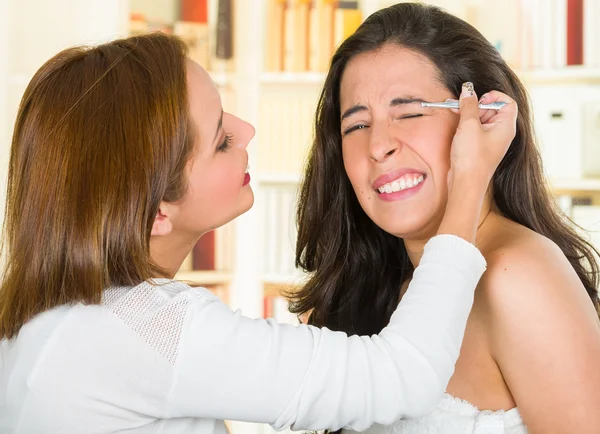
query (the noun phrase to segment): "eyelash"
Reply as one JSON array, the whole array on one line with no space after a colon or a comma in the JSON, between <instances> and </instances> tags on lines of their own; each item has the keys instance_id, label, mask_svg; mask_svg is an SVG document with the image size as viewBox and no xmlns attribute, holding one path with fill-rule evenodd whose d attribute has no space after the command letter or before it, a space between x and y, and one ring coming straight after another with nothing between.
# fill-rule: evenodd
<instances>
[{"instance_id":1,"label":"eyelash","mask_svg":"<svg viewBox=\"0 0 600 434\"><path fill-rule=\"evenodd\" d=\"M225 137L224 141L219 145L217 149L221 152L225 152L230 149L232 143L233 135L229 134L226 134Z\"/></svg>"},{"instance_id":2,"label":"eyelash","mask_svg":"<svg viewBox=\"0 0 600 434\"><path fill-rule=\"evenodd\" d=\"M351 127L343 132L343 136L344 136L351 133L356 130L366 128L368 127L365 125L357 125L352 127ZM401 117L398 119L408 119L421 117L424 115L422 114L409 114Z\"/></svg>"}]
</instances>

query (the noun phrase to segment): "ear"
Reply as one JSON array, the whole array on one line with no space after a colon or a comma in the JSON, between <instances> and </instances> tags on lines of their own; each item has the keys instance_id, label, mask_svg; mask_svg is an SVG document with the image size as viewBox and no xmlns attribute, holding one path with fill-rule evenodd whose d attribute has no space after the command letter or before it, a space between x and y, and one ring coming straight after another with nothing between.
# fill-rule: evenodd
<instances>
[{"instance_id":1,"label":"ear","mask_svg":"<svg viewBox=\"0 0 600 434\"><path fill-rule=\"evenodd\" d=\"M172 231L173 227L171 219L169 217L169 208L167 203L161 202L159 209L153 223L151 234L153 236L157 236L168 235Z\"/></svg>"}]
</instances>

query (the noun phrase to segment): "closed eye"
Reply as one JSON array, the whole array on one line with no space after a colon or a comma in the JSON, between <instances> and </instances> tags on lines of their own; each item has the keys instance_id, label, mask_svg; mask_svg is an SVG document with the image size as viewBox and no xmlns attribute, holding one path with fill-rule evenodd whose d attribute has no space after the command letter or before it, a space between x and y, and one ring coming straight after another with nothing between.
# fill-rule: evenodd
<instances>
[{"instance_id":1,"label":"closed eye","mask_svg":"<svg viewBox=\"0 0 600 434\"><path fill-rule=\"evenodd\" d=\"M407 119L416 118L424 116L425 115L417 113L415 114L409 114L401 116L399 119Z\"/></svg>"},{"instance_id":2,"label":"closed eye","mask_svg":"<svg viewBox=\"0 0 600 434\"><path fill-rule=\"evenodd\" d=\"M360 125L355 125L345 130L342 135L345 136L351 133L356 130L367 128L368 128L368 126L363 124L358 124Z\"/></svg>"},{"instance_id":3,"label":"closed eye","mask_svg":"<svg viewBox=\"0 0 600 434\"><path fill-rule=\"evenodd\" d=\"M233 139L233 135L231 134L226 134L224 139L222 143L216 149L220 152L226 152L231 146Z\"/></svg>"}]
</instances>

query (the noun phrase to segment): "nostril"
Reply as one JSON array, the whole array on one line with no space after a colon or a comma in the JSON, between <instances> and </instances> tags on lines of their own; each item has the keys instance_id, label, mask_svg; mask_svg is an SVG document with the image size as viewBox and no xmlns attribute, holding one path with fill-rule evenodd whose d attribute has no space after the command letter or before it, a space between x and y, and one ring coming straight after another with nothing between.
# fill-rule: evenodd
<instances>
[{"instance_id":1,"label":"nostril","mask_svg":"<svg viewBox=\"0 0 600 434\"><path fill-rule=\"evenodd\" d=\"M394 154L396 150L397 149L393 149L389 151L386 154L386 156L390 156Z\"/></svg>"}]
</instances>

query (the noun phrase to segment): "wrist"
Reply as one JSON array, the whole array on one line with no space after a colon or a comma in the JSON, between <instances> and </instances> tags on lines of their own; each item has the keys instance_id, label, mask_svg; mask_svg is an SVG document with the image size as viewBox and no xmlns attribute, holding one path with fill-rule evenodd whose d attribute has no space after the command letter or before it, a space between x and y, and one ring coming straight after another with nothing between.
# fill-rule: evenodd
<instances>
[{"instance_id":1,"label":"wrist","mask_svg":"<svg viewBox=\"0 0 600 434\"><path fill-rule=\"evenodd\" d=\"M468 172L454 171L451 170L448 177L448 196L456 195L458 197L467 196L465 197L475 198L479 196L483 199L487 192L491 181L491 177L487 177L473 172L473 171Z\"/></svg>"}]
</instances>

